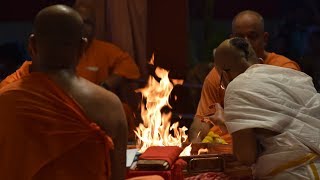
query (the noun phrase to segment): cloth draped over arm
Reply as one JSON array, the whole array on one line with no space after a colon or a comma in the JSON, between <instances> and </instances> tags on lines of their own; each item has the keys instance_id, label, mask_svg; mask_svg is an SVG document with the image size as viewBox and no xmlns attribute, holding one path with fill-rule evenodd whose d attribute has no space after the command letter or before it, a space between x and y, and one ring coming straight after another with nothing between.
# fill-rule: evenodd
<instances>
[{"instance_id":1,"label":"cloth draped over arm","mask_svg":"<svg viewBox=\"0 0 320 180\"><path fill-rule=\"evenodd\" d=\"M25 77L10 84L0 90L0 112L1 116L0 137L0 175L1 179L58 179L62 180L83 179L107 179L110 174L109 150L111 150L113 145L111 138L102 131L99 126L87 118L79 105L67 94L45 75L40 73L33 73Z\"/></svg>"},{"instance_id":2,"label":"cloth draped over arm","mask_svg":"<svg viewBox=\"0 0 320 180\"><path fill-rule=\"evenodd\" d=\"M259 133L257 137L266 150L258 158L256 166L258 171L256 173L261 176L265 176L274 170L274 168L281 165L286 162L293 161L302 156L312 153L319 154L320 150L320 96L316 91L313 85L311 78L304 73L286 68L267 65L255 65L250 67L247 71L236 78L228 85L225 96L225 123L228 129L229 133L251 128L259 128L269 130L279 134L271 138L263 138L259 139Z\"/></svg>"}]
</instances>

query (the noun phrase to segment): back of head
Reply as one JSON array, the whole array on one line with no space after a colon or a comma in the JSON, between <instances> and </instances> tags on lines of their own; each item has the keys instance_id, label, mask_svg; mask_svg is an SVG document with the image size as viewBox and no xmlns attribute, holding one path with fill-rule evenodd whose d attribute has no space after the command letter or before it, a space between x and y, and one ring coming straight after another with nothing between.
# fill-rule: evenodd
<instances>
[{"instance_id":1,"label":"back of head","mask_svg":"<svg viewBox=\"0 0 320 180\"><path fill-rule=\"evenodd\" d=\"M247 62L251 65L259 63L258 59L255 52L252 47L249 41L243 38L236 37L234 38L229 39L229 44L236 50L236 54L238 54L242 61L246 61Z\"/></svg>"},{"instance_id":2,"label":"back of head","mask_svg":"<svg viewBox=\"0 0 320 180\"><path fill-rule=\"evenodd\" d=\"M215 65L218 70L226 73L227 75L228 81L230 81L243 72L252 65L255 64L260 63L260 61L252 47L249 41L243 38L237 37L233 38L231 38L226 40L220 44L216 50L215 57Z\"/></svg>"},{"instance_id":3,"label":"back of head","mask_svg":"<svg viewBox=\"0 0 320 180\"><path fill-rule=\"evenodd\" d=\"M62 5L54 5L43 9L37 15L34 22L34 35L30 37L30 45L32 49L33 53L33 63L38 66L45 69L51 70L65 68L74 68L78 63L80 57L82 53L82 48L84 39L82 38L83 28L83 22L80 15L70 7Z\"/></svg>"}]
</instances>

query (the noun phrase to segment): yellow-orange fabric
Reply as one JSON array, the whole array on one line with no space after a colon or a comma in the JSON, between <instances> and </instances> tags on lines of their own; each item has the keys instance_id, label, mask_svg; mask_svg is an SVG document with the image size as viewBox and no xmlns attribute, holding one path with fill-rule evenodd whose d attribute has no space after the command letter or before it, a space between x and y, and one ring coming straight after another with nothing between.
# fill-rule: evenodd
<instances>
[{"instance_id":1,"label":"yellow-orange fabric","mask_svg":"<svg viewBox=\"0 0 320 180\"><path fill-rule=\"evenodd\" d=\"M31 61L25 61L20 68L15 71L15 72L8 76L3 80L0 83L0 89L5 86L15 81L20 79L25 76L30 74L29 72L29 68L32 63Z\"/></svg>"},{"instance_id":2,"label":"yellow-orange fabric","mask_svg":"<svg viewBox=\"0 0 320 180\"><path fill-rule=\"evenodd\" d=\"M82 77L96 84L100 84L109 77L112 73L128 79L136 79L140 77L140 73L138 68L133 59L125 52L120 49L114 45L109 43L97 40L93 40L91 44L82 57L77 67L77 74Z\"/></svg>"},{"instance_id":3,"label":"yellow-orange fabric","mask_svg":"<svg viewBox=\"0 0 320 180\"><path fill-rule=\"evenodd\" d=\"M97 40L93 40L91 45L86 51L82 57L77 67L77 74L82 77L96 84L100 84L101 83L108 78L111 74L115 74L129 79L136 79L140 77L140 73L138 68L134 61L128 54L124 52L119 48L109 43ZM17 71L10 75L6 78L0 83L0 88L24 76L29 74L29 68L32 63L31 61L25 61L21 67Z\"/></svg>"},{"instance_id":4,"label":"yellow-orange fabric","mask_svg":"<svg viewBox=\"0 0 320 180\"><path fill-rule=\"evenodd\" d=\"M55 180L53 179L66 180L81 180L90 179L103 180L108 179L110 172L110 163L109 150L113 148L112 140L92 121L88 119L79 105L47 76L42 73L31 73L31 74L13 82L0 89L0 112L1 116L0 121L0 175L1 179L13 180L16 179L22 180L37 179Z\"/></svg>"},{"instance_id":5,"label":"yellow-orange fabric","mask_svg":"<svg viewBox=\"0 0 320 180\"><path fill-rule=\"evenodd\" d=\"M198 106L196 114L196 116L200 117L207 116L211 115L215 113L215 103L219 103L223 108L224 102L224 98L225 90L223 90L220 86L220 75L216 69L217 68L213 68L206 77L202 88L201 97ZM289 68L300 71L300 69L299 65L295 62L281 55L275 54L277 53L269 53L267 57L264 61L264 64L272 65L277 66ZM213 132L221 136L225 136L219 132L216 128L212 128ZM230 137L228 136L228 141Z\"/></svg>"}]
</instances>

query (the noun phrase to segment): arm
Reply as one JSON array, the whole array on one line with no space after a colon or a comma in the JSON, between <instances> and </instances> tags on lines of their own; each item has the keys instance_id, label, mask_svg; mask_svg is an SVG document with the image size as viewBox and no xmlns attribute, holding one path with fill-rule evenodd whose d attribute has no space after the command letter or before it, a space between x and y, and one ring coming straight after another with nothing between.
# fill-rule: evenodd
<instances>
[{"instance_id":1,"label":"arm","mask_svg":"<svg viewBox=\"0 0 320 180\"><path fill-rule=\"evenodd\" d=\"M141 76L140 75L139 69L134 60L129 54L120 50L115 54L117 54L115 58L114 58L112 75L110 76L116 75L128 79L137 79Z\"/></svg>"},{"instance_id":2,"label":"arm","mask_svg":"<svg viewBox=\"0 0 320 180\"><path fill-rule=\"evenodd\" d=\"M245 130L240 130L236 132L232 133L233 145L233 152L236 157L238 160L239 161L247 165L251 165L254 163L255 163L257 155L257 144L255 136L254 131L253 129L243 129Z\"/></svg>"},{"instance_id":3,"label":"arm","mask_svg":"<svg viewBox=\"0 0 320 180\"><path fill-rule=\"evenodd\" d=\"M104 88L114 92L125 83L126 83L126 79L136 79L140 77L140 74L138 66L137 66L132 58L126 53L119 49L115 49L114 51L115 55L114 59L112 63L112 74L104 81L101 84Z\"/></svg>"},{"instance_id":4,"label":"arm","mask_svg":"<svg viewBox=\"0 0 320 180\"><path fill-rule=\"evenodd\" d=\"M189 140L192 142L201 142L205 137L207 135L211 128L210 124L200 121L202 120L198 117L194 117L194 118L189 131Z\"/></svg>"},{"instance_id":5,"label":"arm","mask_svg":"<svg viewBox=\"0 0 320 180\"><path fill-rule=\"evenodd\" d=\"M125 178L126 170L126 158L127 140L128 136L127 123L122 105L118 97L111 92L107 92L109 98L103 99L106 107L104 112L104 116L109 118L103 123L106 130L107 128L107 132L110 132L114 145L114 150L110 152L111 164L111 179L116 180L121 180Z\"/></svg>"},{"instance_id":6,"label":"arm","mask_svg":"<svg viewBox=\"0 0 320 180\"><path fill-rule=\"evenodd\" d=\"M105 81L101 83L101 86L108 90L113 91L111 92L116 92L116 91L121 85L122 84L125 82L125 78L122 77L118 75L114 74L113 74L109 76Z\"/></svg>"},{"instance_id":7,"label":"arm","mask_svg":"<svg viewBox=\"0 0 320 180\"><path fill-rule=\"evenodd\" d=\"M207 134L212 126L209 124L201 121L201 120L204 116L213 115L215 114L215 103L223 103L223 95L222 93L219 85L220 79L219 75L215 68L207 75L202 88L201 97L198 106L197 111L192 124L189 131L189 138L191 142L197 142L202 140Z\"/></svg>"}]
</instances>

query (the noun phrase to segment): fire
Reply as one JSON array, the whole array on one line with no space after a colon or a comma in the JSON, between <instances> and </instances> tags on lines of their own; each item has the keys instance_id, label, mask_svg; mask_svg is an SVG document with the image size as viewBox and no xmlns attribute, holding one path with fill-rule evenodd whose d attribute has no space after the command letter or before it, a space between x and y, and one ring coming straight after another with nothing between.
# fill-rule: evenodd
<instances>
[{"instance_id":1,"label":"fire","mask_svg":"<svg viewBox=\"0 0 320 180\"><path fill-rule=\"evenodd\" d=\"M161 79L159 83L154 77L150 76L148 82L147 86L143 88L136 91L137 92L141 92L143 97L146 101L141 103L141 116L144 123L139 125L136 130L135 133L138 138L138 145L140 148L139 152L144 152L148 147L153 146L177 146L182 147L182 142L186 141L188 136L185 133L187 129L186 127L179 128L179 123L177 122L170 126L171 112L166 113L162 113L161 109L166 106L170 108L169 99L170 94L173 88L176 83L182 83L182 81L174 80L172 84L168 76L170 74L167 70L157 67L154 73ZM174 132L173 137L170 133L171 129ZM151 64L153 64L154 58L152 55Z\"/></svg>"},{"instance_id":2,"label":"fire","mask_svg":"<svg viewBox=\"0 0 320 180\"><path fill-rule=\"evenodd\" d=\"M192 142L191 144L184 148L185 149L181 152L179 156L181 157L182 156L190 156L191 154L192 146Z\"/></svg>"}]
</instances>

